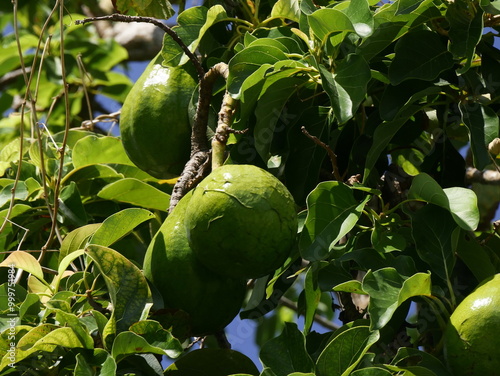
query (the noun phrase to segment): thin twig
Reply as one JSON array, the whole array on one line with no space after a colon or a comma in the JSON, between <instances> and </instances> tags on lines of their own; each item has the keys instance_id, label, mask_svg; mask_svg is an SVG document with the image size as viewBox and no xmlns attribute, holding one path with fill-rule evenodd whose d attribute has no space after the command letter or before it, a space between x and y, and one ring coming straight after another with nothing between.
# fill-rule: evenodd
<instances>
[{"instance_id":1,"label":"thin twig","mask_svg":"<svg viewBox=\"0 0 500 376\"><path fill-rule=\"evenodd\" d=\"M322 316L318 314L314 314L314 321L319 324L326 328L331 330L335 330L339 329L340 326L328 320ZM285 297L281 297L280 300L280 304L295 311L296 312L298 312L298 307L296 303Z\"/></svg>"},{"instance_id":2,"label":"thin twig","mask_svg":"<svg viewBox=\"0 0 500 376\"><path fill-rule=\"evenodd\" d=\"M82 20L76 20L74 24L80 25L91 22L98 21L103 21L132 22L150 23L160 28L172 38L181 48L196 68L199 80L203 79L205 72L200 62L193 52L190 51L188 47L174 30L162 22L152 17L133 16L118 14L111 14L111 15L92 17L86 18Z\"/></svg>"},{"instance_id":3,"label":"thin twig","mask_svg":"<svg viewBox=\"0 0 500 376\"><path fill-rule=\"evenodd\" d=\"M340 182L343 180L338 170L337 163L337 157L333 150L326 144L323 142L317 137L312 135L308 132L304 126L302 126L301 129L302 133L303 133L314 142L318 145L325 149L329 156L332 166L332 171L334 176L336 180Z\"/></svg>"}]
</instances>

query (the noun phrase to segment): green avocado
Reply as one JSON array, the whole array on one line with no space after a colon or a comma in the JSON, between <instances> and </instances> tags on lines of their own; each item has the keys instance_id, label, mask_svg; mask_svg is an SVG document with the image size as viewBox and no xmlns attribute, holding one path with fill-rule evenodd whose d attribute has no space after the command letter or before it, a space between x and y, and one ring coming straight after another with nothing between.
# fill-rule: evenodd
<instances>
[{"instance_id":1,"label":"green avocado","mask_svg":"<svg viewBox=\"0 0 500 376\"><path fill-rule=\"evenodd\" d=\"M285 186L275 177L267 171L252 165L225 165L216 169L203 180L195 189L191 200L186 211L186 228L190 244L198 259L210 269L221 275L233 277L258 278L273 272L282 265L289 256L297 234L297 215L293 198Z\"/></svg>"},{"instance_id":2,"label":"green avocado","mask_svg":"<svg viewBox=\"0 0 500 376\"><path fill-rule=\"evenodd\" d=\"M446 363L454 376L500 376L500 274L497 274L481 284L459 304L453 313L444 335L444 352Z\"/></svg>"},{"instance_id":3,"label":"green avocado","mask_svg":"<svg viewBox=\"0 0 500 376\"><path fill-rule=\"evenodd\" d=\"M131 161L144 171L157 178L168 179L179 175L189 158L190 150L191 127L188 115L188 108L193 92L198 84L193 70L190 65L172 68L162 66L163 58L159 55L151 61L128 94L122 107L120 118L120 132L123 145Z\"/></svg>"},{"instance_id":4,"label":"green avocado","mask_svg":"<svg viewBox=\"0 0 500 376\"><path fill-rule=\"evenodd\" d=\"M191 197L192 191L183 197L164 222L147 249L143 267L145 276L159 291L163 298L165 308L182 310L188 314L192 336L202 336L214 333L229 324L238 313L242 305L246 292L246 280L239 278L229 278L218 275L209 270L196 260L187 241L184 223L185 209Z\"/></svg>"}]
</instances>

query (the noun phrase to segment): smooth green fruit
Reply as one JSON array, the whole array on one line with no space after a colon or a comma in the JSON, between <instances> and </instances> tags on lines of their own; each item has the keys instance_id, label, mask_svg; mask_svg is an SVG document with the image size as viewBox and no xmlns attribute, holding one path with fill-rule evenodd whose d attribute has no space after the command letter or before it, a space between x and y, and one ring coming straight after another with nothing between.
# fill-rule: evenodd
<instances>
[{"instance_id":1,"label":"smooth green fruit","mask_svg":"<svg viewBox=\"0 0 500 376\"><path fill-rule=\"evenodd\" d=\"M484 282L462 301L450 317L450 321L444 335L444 353L446 361L453 375L460 376L493 376L500 375L500 273Z\"/></svg>"},{"instance_id":2,"label":"smooth green fruit","mask_svg":"<svg viewBox=\"0 0 500 376\"><path fill-rule=\"evenodd\" d=\"M170 178L180 174L190 155L190 146L191 128L188 115L188 106L197 83L195 76L184 67L169 68L161 65L162 58L159 54L147 67L132 88L125 100L121 111L120 124L120 132L124 147L131 161L144 171L157 178Z\"/></svg>"},{"instance_id":3,"label":"smooth green fruit","mask_svg":"<svg viewBox=\"0 0 500 376\"><path fill-rule=\"evenodd\" d=\"M189 314L190 319L191 335L200 336L211 334L224 328L238 314L246 293L246 281L242 279L235 279L222 277L210 271L196 260L189 246L185 232L184 219L186 206L191 196L191 192L184 196L165 221L153 239L146 252L144 264L144 274L160 292L164 301L165 308L179 309Z\"/></svg>"},{"instance_id":4,"label":"smooth green fruit","mask_svg":"<svg viewBox=\"0 0 500 376\"><path fill-rule=\"evenodd\" d=\"M250 165L225 165L216 169L196 187L186 212L186 227L190 244L198 259L210 269L220 274L235 277L256 278L269 274L282 265L289 255L295 240L297 231L297 217L293 197L282 183L270 173L260 168Z\"/></svg>"}]
</instances>

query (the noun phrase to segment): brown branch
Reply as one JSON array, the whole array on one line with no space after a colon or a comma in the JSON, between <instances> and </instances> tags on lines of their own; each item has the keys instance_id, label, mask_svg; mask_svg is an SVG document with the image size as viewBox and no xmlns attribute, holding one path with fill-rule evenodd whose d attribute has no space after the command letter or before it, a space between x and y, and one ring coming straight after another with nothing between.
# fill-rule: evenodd
<instances>
[{"instance_id":1,"label":"brown branch","mask_svg":"<svg viewBox=\"0 0 500 376\"><path fill-rule=\"evenodd\" d=\"M469 183L477 183L495 185L500 185L500 172L491 170L486 170L482 171L472 167L468 167L466 171L466 181Z\"/></svg>"},{"instance_id":2,"label":"brown branch","mask_svg":"<svg viewBox=\"0 0 500 376\"><path fill-rule=\"evenodd\" d=\"M335 330L339 329L339 326L329 320L318 314L314 314L314 321L319 324L326 328L331 330ZM285 297L281 297L280 300L280 304L297 312L298 312L298 307L296 303Z\"/></svg>"},{"instance_id":3,"label":"brown branch","mask_svg":"<svg viewBox=\"0 0 500 376\"><path fill-rule=\"evenodd\" d=\"M118 14L112 14L103 16L93 17L86 18L82 20L76 20L74 24L81 25L87 23L97 21L99 21L135 22L150 23L160 28L172 38L181 48L195 66L200 81L204 78L205 72L200 62L193 52L190 51L188 47L174 30L162 22L152 17L133 16Z\"/></svg>"},{"instance_id":4,"label":"brown branch","mask_svg":"<svg viewBox=\"0 0 500 376\"><path fill-rule=\"evenodd\" d=\"M227 78L228 72L228 66L224 63L218 63L209 70L200 81L198 102L191 137L191 156L173 189L170 201L169 212L173 210L182 197L209 173L210 152L210 148L207 136L208 119L213 87L218 77Z\"/></svg>"},{"instance_id":5,"label":"brown branch","mask_svg":"<svg viewBox=\"0 0 500 376\"><path fill-rule=\"evenodd\" d=\"M226 91L218 116L218 123L215 134L212 140L212 170L223 165L224 161L226 144L230 134L236 132L231 127L232 120L234 115L236 101L232 98L230 94Z\"/></svg>"},{"instance_id":6,"label":"brown branch","mask_svg":"<svg viewBox=\"0 0 500 376\"><path fill-rule=\"evenodd\" d=\"M338 170L337 163L337 157L333 150L326 144L323 142L317 137L312 135L308 132L304 126L302 126L301 129L302 133L303 133L314 142L318 145L324 149L325 149L329 156L332 166L332 171L334 176L336 180L340 182L343 180Z\"/></svg>"}]
</instances>

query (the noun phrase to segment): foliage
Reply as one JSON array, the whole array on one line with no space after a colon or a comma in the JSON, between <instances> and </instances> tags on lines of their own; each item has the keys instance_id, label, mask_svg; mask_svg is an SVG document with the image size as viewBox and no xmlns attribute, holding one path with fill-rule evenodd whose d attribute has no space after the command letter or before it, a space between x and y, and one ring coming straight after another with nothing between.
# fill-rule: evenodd
<instances>
[{"instance_id":1,"label":"foliage","mask_svg":"<svg viewBox=\"0 0 500 376\"><path fill-rule=\"evenodd\" d=\"M224 89L238 102L231 126L238 131L229 137L227 163L248 163L267 169L287 185L299 209L300 227L295 252L274 274L251 282L241 318L257 321L262 375L447 375L442 352L442 334L455 307L482 280L500 272L500 236L490 222L500 200L498 185L490 185L482 172L498 171L497 154L487 147L499 136L500 53L494 42L500 28L498 0L398 0L388 3L366 0L294 0L227 2L206 1L204 5L188 8L179 15L174 29L188 48L199 55L205 70L222 61L229 66L228 81L216 83L211 101L212 113L219 112ZM0 121L0 251L1 298L0 374L23 373L69 375L162 374L161 357L177 359L164 373L226 375L259 373L250 359L208 337L204 349L191 351L193 344L185 335L182 311L156 315L155 293L141 272L145 250L166 216L174 180L159 180L138 169L129 159L118 137L103 132L99 119L117 120L115 115L96 119L99 94L123 103L132 82L115 67L126 67L127 51L117 43L99 36L94 24L76 25L83 12L99 15L97 1L68 2L44 0L6 2L0 6L0 27L17 26L1 37L0 76L0 109L5 115ZM167 1L114 0L119 11L164 19L173 12ZM166 34L161 53L167 66L192 64L187 54ZM312 329L314 321L329 322L329 330L321 335ZM299 327L296 315L289 317L289 306L305 319ZM339 310L340 329L330 325ZM210 135L215 129L215 116L210 116ZM466 179L471 171L483 179Z\"/></svg>"}]
</instances>

